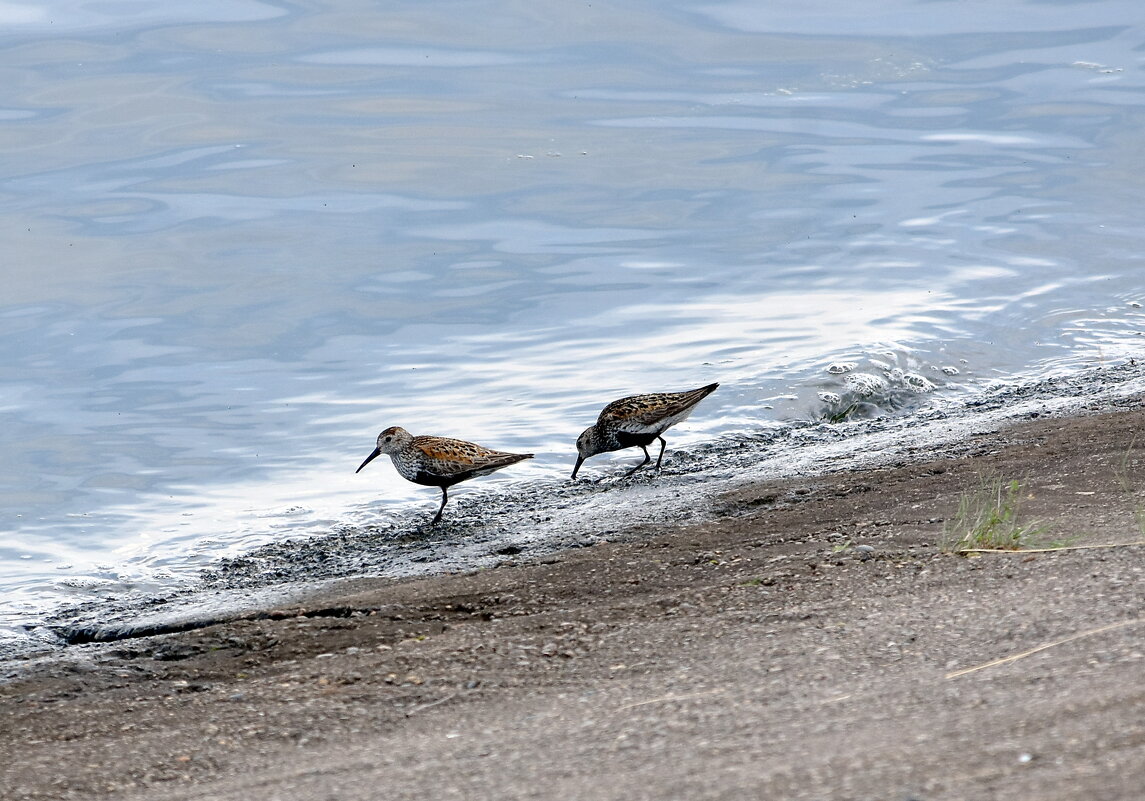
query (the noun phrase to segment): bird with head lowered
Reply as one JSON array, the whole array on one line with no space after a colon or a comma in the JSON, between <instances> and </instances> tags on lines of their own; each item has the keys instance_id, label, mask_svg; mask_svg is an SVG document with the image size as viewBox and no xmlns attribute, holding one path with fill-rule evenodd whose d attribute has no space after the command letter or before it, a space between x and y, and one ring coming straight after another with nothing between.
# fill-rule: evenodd
<instances>
[{"instance_id":1,"label":"bird with head lowered","mask_svg":"<svg viewBox=\"0 0 1145 801\"><path fill-rule=\"evenodd\" d=\"M651 461L647 446L657 439L662 444L655 467L659 470L666 445L662 435L670 426L687 419L698 403L718 387L718 382L697 389L680 392L669 392L635 395L619 399L606 405L593 425L583 431L577 440L578 457L572 473L574 480L585 459L597 454L632 447L641 447L646 457L626 474L631 475Z\"/></svg>"}]
</instances>

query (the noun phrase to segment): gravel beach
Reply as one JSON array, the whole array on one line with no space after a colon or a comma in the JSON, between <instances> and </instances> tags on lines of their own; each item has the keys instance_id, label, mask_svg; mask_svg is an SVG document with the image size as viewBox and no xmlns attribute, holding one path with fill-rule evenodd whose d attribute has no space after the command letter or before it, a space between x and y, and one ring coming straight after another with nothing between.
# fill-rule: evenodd
<instances>
[{"instance_id":1,"label":"gravel beach","mask_svg":"<svg viewBox=\"0 0 1145 801\"><path fill-rule=\"evenodd\" d=\"M0 692L0 785L4 799L439 799L918 799L1139 799L1145 780L1145 532L1145 477L1136 441L1145 424L1141 403L1127 400L1100 413L1028 420L966 437L956 455L741 486L715 499L716 517L700 522L642 523L585 547L506 557L499 566L407 580L347 578L305 598L190 631L68 647L64 652L12 664ZM1020 481L1021 520L1038 526L1041 543L1068 549L955 555L942 547L960 502L990 480Z\"/></svg>"}]
</instances>

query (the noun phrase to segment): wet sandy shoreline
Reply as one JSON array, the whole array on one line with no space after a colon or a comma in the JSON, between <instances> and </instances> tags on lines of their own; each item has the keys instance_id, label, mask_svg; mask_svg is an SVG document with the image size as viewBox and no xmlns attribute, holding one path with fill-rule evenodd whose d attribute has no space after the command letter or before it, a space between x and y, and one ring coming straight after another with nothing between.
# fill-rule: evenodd
<instances>
[{"instance_id":1,"label":"wet sandy shoreline","mask_svg":"<svg viewBox=\"0 0 1145 801\"><path fill-rule=\"evenodd\" d=\"M421 506L410 507L398 522L339 523L321 536L279 540L215 564L190 585L93 600L55 613L28 641L49 648L61 638L72 643L104 641L192 628L259 614L278 605L307 604L330 593L341 582L371 576L400 579L487 569L518 560L647 536L648 532L722 518L725 513L723 496L748 485L784 478L814 480L840 472L905 465L925 458L951 458L983 452L976 435L991 434L1024 420L1084 415L1133 405L1145 391L1145 365L1130 362L1018 383L1001 383L967 398L937 399L908 414L854 421L841 425L825 424L814 418L772 424L762 430L705 444L688 451L671 451L665 471L626 477L623 457L594 471L591 478L570 482L566 476L513 483L507 490L493 491L478 485L455 500L456 508L440 525L430 526ZM28 649L8 649L0 642L0 662Z\"/></svg>"},{"instance_id":2,"label":"wet sandy shoreline","mask_svg":"<svg viewBox=\"0 0 1145 801\"><path fill-rule=\"evenodd\" d=\"M1145 476L1133 442L1145 422L1141 401L1129 396L1104 409L1065 418L1039 418L968 436L956 454L854 470L744 484L711 501L718 515L702 522L643 523L584 548L504 557L500 566L426 578L345 580L325 591L248 617L185 632L70 648L68 657L44 660L1 687L0 784L11 798L319 799L462 797L923 799L1138 798L1145 775L1144 654L1145 552L1137 519L1145 503ZM953 556L939 549L945 523L985 475L1022 481L1023 513L1072 545L1121 544L1044 553Z\"/></svg>"}]
</instances>

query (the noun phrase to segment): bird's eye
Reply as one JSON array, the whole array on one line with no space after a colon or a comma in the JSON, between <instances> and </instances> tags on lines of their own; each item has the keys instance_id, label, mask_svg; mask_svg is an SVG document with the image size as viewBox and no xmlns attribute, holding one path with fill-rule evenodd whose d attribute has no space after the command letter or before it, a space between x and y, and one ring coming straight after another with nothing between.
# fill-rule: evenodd
<instances>
[{"instance_id":1,"label":"bird's eye","mask_svg":"<svg viewBox=\"0 0 1145 801\"><path fill-rule=\"evenodd\" d=\"M388 443L389 442L393 439L392 438L391 436L387 436L384 441Z\"/></svg>"}]
</instances>

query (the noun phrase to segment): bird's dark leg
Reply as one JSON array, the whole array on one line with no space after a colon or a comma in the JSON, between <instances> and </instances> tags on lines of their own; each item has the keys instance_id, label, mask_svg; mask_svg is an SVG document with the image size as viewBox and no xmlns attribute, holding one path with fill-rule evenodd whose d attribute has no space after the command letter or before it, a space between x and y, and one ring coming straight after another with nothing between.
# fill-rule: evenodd
<instances>
[{"instance_id":1,"label":"bird's dark leg","mask_svg":"<svg viewBox=\"0 0 1145 801\"><path fill-rule=\"evenodd\" d=\"M626 475L626 477L631 475L644 466L649 463L650 459L650 454L649 454L646 446L642 445L640 446L644 452L645 460L630 470Z\"/></svg>"},{"instance_id":2,"label":"bird's dark leg","mask_svg":"<svg viewBox=\"0 0 1145 801\"><path fill-rule=\"evenodd\" d=\"M657 438L661 443L661 447L660 451L655 467L656 470L660 470L662 458L664 454L666 446L666 442L663 437L658 435Z\"/></svg>"},{"instance_id":3,"label":"bird's dark leg","mask_svg":"<svg viewBox=\"0 0 1145 801\"><path fill-rule=\"evenodd\" d=\"M448 499L447 492L447 487L441 487L442 493L442 501L437 513L431 522L431 526L437 524L442 518L442 513Z\"/></svg>"}]
</instances>

